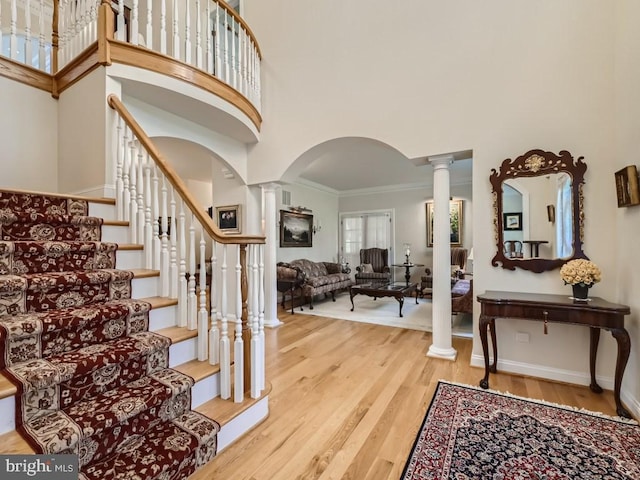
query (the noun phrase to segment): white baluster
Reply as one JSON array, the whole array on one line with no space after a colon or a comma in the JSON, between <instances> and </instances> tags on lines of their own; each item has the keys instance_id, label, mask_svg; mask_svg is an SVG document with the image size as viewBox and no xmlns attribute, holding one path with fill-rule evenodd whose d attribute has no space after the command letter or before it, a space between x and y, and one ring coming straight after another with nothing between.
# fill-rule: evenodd
<instances>
[{"instance_id":1,"label":"white baluster","mask_svg":"<svg viewBox=\"0 0 640 480\"><path fill-rule=\"evenodd\" d=\"M259 255L259 265L258 269L259 279L258 285L259 305L258 326L259 344L260 348L259 353L259 363L260 369L259 373L260 385L260 391L265 390L265 365L266 359L265 355L266 351L265 343L264 322L265 298L264 273L264 245L258 245Z\"/></svg>"},{"instance_id":2,"label":"white baluster","mask_svg":"<svg viewBox=\"0 0 640 480\"><path fill-rule=\"evenodd\" d=\"M190 26L191 22L190 5L190 0L185 0L185 57L184 62L191 65L191 37Z\"/></svg>"},{"instance_id":3,"label":"white baluster","mask_svg":"<svg viewBox=\"0 0 640 480\"><path fill-rule=\"evenodd\" d=\"M126 41L126 30L125 21L124 4L124 0L118 2L118 9L116 25L117 31L117 40L122 41Z\"/></svg>"},{"instance_id":4,"label":"white baluster","mask_svg":"<svg viewBox=\"0 0 640 480\"><path fill-rule=\"evenodd\" d=\"M130 187L130 210L129 214L130 230L130 239L133 244L138 243L138 230L137 223L138 219L137 212L137 203L138 199L137 192L137 148L136 146L137 142L135 139L130 142L130 179L129 183Z\"/></svg>"},{"instance_id":5,"label":"white baluster","mask_svg":"<svg viewBox=\"0 0 640 480\"><path fill-rule=\"evenodd\" d=\"M95 0L91 2L89 16L89 44L97 40L97 25L98 7L99 3Z\"/></svg>"},{"instance_id":6,"label":"white baluster","mask_svg":"<svg viewBox=\"0 0 640 480\"><path fill-rule=\"evenodd\" d=\"M254 105L260 113L261 109L261 82L260 77L261 73L261 65L256 50L256 54L255 79L256 85L255 89L256 93L256 100Z\"/></svg>"},{"instance_id":7,"label":"white baluster","mask_svg":"<svg viewBox=\"0 0 640 480\"><path fill-rule=\"evenodd\" d=\"M169 284L168 280L169 274L169 251L168 228L168 182L165 176L162 176L161 217L161 265L160 269L161 275L161 296L165 297L169 297Z\"/></svg>"},{"instance_id":8,"label":"white baluster","mask_svg":"<svg viewBox=\"0 0 640 480\"><path fill-rule=\"evenodd\" d=\"M187 327L188 309L188 287L186 261L186 231L185 220L184 201L181 201L178 225L178 232L179 238L178 242L179 246L179 293L178 298L179 312L179 326L183 327Z\"/></svg>"},{"instance_id":9,"label":"white baluster","mask_svg":"<svg viewBox=\"0 0 640 480\"><path fill-rule=\"evenodd\" d=\"M172 24L173 28L173 49L172 54L175 59L181 60L180 55L179 25L178 20L179 13L178 4L178 0L173 0L174 9L173 10L173 20Z\"/></svg>"},{"instance_id":10,"label":"white baluster","mask_svg":"<svg viewBox=\"0 0 640 480\"><path fill-rule=\"evenodd\" d=\"M171 298L178 298L178 276L177 253L177 234L176 211L176 206L175 191L173 188L171 191L170 216L170 272L169 279L170 283L169 294Z\"/></svg>"},{"instance_id":11,"label":"white baluster","mask_svg":"<svg viewBox=\"0 0 640 480\"><path fill-rule=\"evenodd\" d=\"M118 114L117 121L117 137L116 152L117 156L116 167L116 198L117 220L124 220L124 199L123 168L124 156L123 147L125 140L123 129L123 120Z\"/></svg>"},{"instance_id":12,"label":"white baluster","mask_svg":"<svg viewBox=\"0 0 640 480\"><path fill-rule=\"evenodd\" d=\"M257 398L260 394L260 347L258 325L259 299L258 276L258 264L259 258L257 245L251 245L250 247L252 262L251 289L252 315L250 318L251 337L250 342L251 347L250 352L251 363L250 370L251 385L250 386L252 398Z\"/></svg>"},{"instance_id":13,"label":"white baluster","mask_svg":"<svg viewBox=\"0 0 640 480\"><path fill-rule=\"evenodd\" d=\"M58 43L58 63L59 67L64 66L65 46L66 38L65 34L66 30L66 18L67 0L61 0L59 3L59 17L58 36L59 34Z\"/></svg>"},{"instance_id":14,"label":"white baluster","mask_svg":"<svg viewBox=\"0 0 640 480\"><path fill-rule=\"evenodd\" d=\"M202 38L201 23L201 8L199 0L195 0L196 14L196 67L202 70L203 60ZM210 0L204 0L208 2Z\"/></svg>"},{"instance_id":15,"label":"white baluster","mask_svg":"<svg viewBox=\"0 0 640 480\"><path fill-rule=\"evenodd\" d=\"M206 46L207 72L212 75L214 71L214 61L212 43L212 39L213 31L211 15L211 0L205 0L206 4L206 25L207 25L205 34L206 36Z\"/></svg>"},{"instance_id":16,"label":"white baluster","mask_svg":"<svg viewBox=\"0 0 640 480\"><path fill-rule=\"evenodd\" d=\"M0 52L3 52L4 50L3 46L4 44L2 29L0 27ZM0 1L0 25L2 25L2 1Z\"/></svg>"},{"instance_id":17,"label":"white baluster","mask_svg":"<svg viewBox=\"0 0 640 480\"><path fill-rule=\"evenodd\" d=\"M215 38L214 36L215 43L214 48L215 52L214 71L214 75L220 79L222 70L221 67L221 36L223 32L220 31L220 7L218 3L216 3L215 16L215 24L214 28L215 32Z\"/></svg>"},{"instance_id":18,"label":"white baluster","mask_svg":"<svg viewBox=\"0 0 640 480\"><path fill-rule=\"evenodd\" d=\"M230 34L231 38L231 55L230 60L232 69L230 83L234 88L238 89L237 74L237 66L236 64L237 58L236 27L237 23L234 17L231 16L231 30Z\"/></svg>"},{"instance_id":19,"label":"white baluster","mask_svg":"<svg viewBox=\"0 0 640 480\"><path fill-rule=\"evenodd\" d=\"M220 333L218 328L217 307L217 255L216 251L217 247L215 240L212 240L211 272L210 291L210 329L209 336L210 334L209 349L210 347L209 358L210 364L215 365L220 362Z\"/></svg>"},{"instance_id":20,"label":"white baluster","mask_svg":"<svg viewBox=\"0 0 640 480\"><path fill-rule=\"evenodd\" d=\"M130 131L128 126L125 126L125 133L123 145L123 191L124 195L123 208L124 220L129 222L130 206L130 183L129 178L130 172L129 146L130 140Z\"/></svg>"},{"instance_id":21,"label":"white baluster","mask_svg":"<svg viewBox=\"0 0 640 480\"><path fill-rule=\"evenodd\" d=\"M203 361L207 359L208 353L208 315L206 303L206 248L204 228L201 228L200 235L200 259L199 263L200 267L199 284L199 300L198 323L198 360Z\"/></svg>"},{"instance_id":22,"label":"white baluster","mask_svg":"<svg viewBox=\"0 0 640 480\"><path fill-rule=\"evenodd\" d=\"M160 28L160 53L166 54L167 46L167 40L166 17L166 0L161 0ZM150 40L147 39L148 45Z\"/></svg>"},{"instance_id":23,"label":"white baluster","mask_svg":"<svg viewBox=\"0 0 640 480\"><path fill-rule=\"evenodd\" d=\"M156 166L152 163L153 179L152 221L153 227L153 269L160 270L161 266L161 242L160 237L161 233L159 197L159 184L158 171Z\"/></svg>"},{"instance_id":24,"label":"white baluster","mask_svg":"<svg viewBox=\"0 0 640 480\"><path fill-rule=\"evenodd\" d=\"M44 0L40 0L39 23L39 50L38 57L39 61L38 68L43 71L50 73L50 67L47 66L46 46L45 27L45 5ZM2 42L0 37L0 51L2 51ZM1 32L0 35L1 38Z\"/></svg>"},{"instance_id":25,"label":"white baluster","mask_svg":"<svg viewBox=\"0 0 640 480\"><path fill-rule=\"evenodd\" d=\"M154 49L153 32L153 1L147 1L147 8L146 29L145 36L146 34L145 43L146 48L153 50ZM165 0L162 0L163 4Z\"/></svg>"},{"instance_id":26,"label":"white baluster","mask_svg":"<svg viewBox=\"0 0 640 480\"><path fill-rule=\"evenodd\" d=\"M144 244L145 234L145 221L144 186L144 177L143 173L144 165L143 161L145 152L143 146L138 143L138 153L137 166L138 170L137 175L137 213L138 217L137 222L137 243Z\"/></svg>"},{"instance_id":27,"label":"white baluster","mask_svg":"<svg viewBox=\"0 0 640 480\"><path fill-rule=\"evenodd\" d=\"M189 268L188 291L188 309L187 328L194 331L197 327L197 310L196 285L196 254L195 231L195 218L192 213L189 230Z\"/></svg>"},{"instance_id":28,"label":"white baluster","mask_svg":"<svg viewBox=\"0 0 640 480\"><path fill-rule=\"evenodd\" d=\"M11 0L11 6L10 29L10 58L17 61L17 53L18 49L17 40L17 0Z\"/></svg>"},{"instance_id":29,"label":"white baluster","mask_svg":"<svg viewBox=\"0 0 640 480\"><path fill-rule=\"evenodd\" d=\"M154 229L152 221L152 202L151 179L152 174L151 170L151 159L148 152L146 152L145 173L145 234L144 238L145 262L145 268L149 269L153 269L153 247Z\"/></svg>"},{"instance_id":30,"label":"white baluster","mask_svg":"<svg viewBox=\"0 0 640 480\"><path fill-rule=\"evenodd\" d=\"M228 21L228 15L227 11L223 9L224 15L224 26L223 30L224 40L223 57L224 67L224 74L221 73L222 77L220 77L225 83L230 84L230 59L231 55L230 53Z\"/></svg>"},{"instance_id":31,"label":"white baluster","mask_svg":"<svg viewBox=\"0 0 640 480\"><path fill-rule=\"evenodd\" d=\"M25 56L24 63L27 65L32 66L32 55L31 32L31 0L26 0L25 7L25 25L24 29L25 43Z\"/></svg>"},{"instance_id":32,"label":"white baluster","mask_svg":"<svg viewBox=\"0 0 640 480\"><path fill-rule=\"evenodd\" d=\"M234 352L234 403L241 403L244 398L244 343L242 337L242 301L241 278L240 249L238 245L236 259L236 308L235 329Z\"/></svg>"},{"instance_id":33,"label":"white baluster","mask_svg":"<svg viewBox=\"0 0 640 480\"><path fill-rule=\"evenodd\" d=\"M221 293L220 297L221 319L220 360L220 395L222 399L228 399L231 395L231 381L230 372L231 368L230 351L230 342L228 328L227 305L227 280L226 276L227 272L227 246L225 243L222 248L221 283Z\"/></svg>"},{"instance_id":34,"label":"white baluster","mask_svg":"<svg viewBox=\"0 0 640 480\"><path fill-rule=\"evenodd\" d=\"M131 12L130 31L130 37L129 42L133 45L138 45L139 41L139 0L133 0Z\"/></svg>"}]
</instances>

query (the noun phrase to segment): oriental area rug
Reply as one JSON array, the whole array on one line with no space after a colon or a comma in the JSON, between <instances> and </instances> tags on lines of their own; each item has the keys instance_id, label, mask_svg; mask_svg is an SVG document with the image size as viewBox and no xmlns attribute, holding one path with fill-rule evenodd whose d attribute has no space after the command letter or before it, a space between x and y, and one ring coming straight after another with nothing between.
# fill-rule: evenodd
<instances>
[{"instance_id":1,"label":"oriental area rug","mask_svg":"<svg viewBox=\"0 0 640 480\"><path fill-rule=\"evenodd\" d=\"M434 479L569 480L583 479L632 480L640 479L640 428L636 422L514 396L470 386L447 383L440 381L401 477L402 480Z\"/></svg>"}]
</instances>

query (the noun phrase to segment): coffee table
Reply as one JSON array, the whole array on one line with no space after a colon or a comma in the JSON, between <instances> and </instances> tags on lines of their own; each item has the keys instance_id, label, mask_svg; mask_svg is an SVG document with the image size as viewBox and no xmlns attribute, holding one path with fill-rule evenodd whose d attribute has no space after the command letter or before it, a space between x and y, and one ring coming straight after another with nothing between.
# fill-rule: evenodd
<instances>
[{"instance_id":1,"label":"coffee table","mask_svg":"<svg viewBox=\"0 0 640 480\"><path fill-rule=\"evenodd\" d=\"M410 296L412 292L415 294L416 304L418 304L418 291L416 283L401 282L397 283L371 283L354 285L350 287L350 298L352 305L351 311L354 311L354 304L353 299L356 295L360 294L372 297L375 299L379 297L394 297L399 303L399 317L403 317L402 313L402 309L404 302L404 296Z\"/></svg>"}]
</instances>

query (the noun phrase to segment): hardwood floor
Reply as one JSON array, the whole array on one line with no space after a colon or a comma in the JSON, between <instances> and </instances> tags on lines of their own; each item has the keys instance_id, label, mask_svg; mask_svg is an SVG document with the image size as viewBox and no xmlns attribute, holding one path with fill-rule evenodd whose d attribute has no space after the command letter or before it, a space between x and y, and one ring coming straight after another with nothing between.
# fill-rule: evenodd
<instances>
[{"instance_id":1,"label":"hardwood floor","mask_svg":"<svg viewBox=\"0 0 640 480\"><path fill-rule=\"evenodd\" d=\"M454 338L454 346L458 351L457 362L427 358L425 354L431 342L431 333L282 312L278 316L286 323L278 329L266 329L267 359L267 376L273 387L270 397L270 415L262 424L224 451L207 466L192 476L191 480L222 478L238 480L345 479L359 480L388 479L398 480L439 379L477 385L483 374L483 370L469 366L472 344L470 339ZM615 415L615 405L611 390L597 396L586 387L562 384L507 374L491 374L491 388L498 390Z\"/></svg>"}]
</instances>

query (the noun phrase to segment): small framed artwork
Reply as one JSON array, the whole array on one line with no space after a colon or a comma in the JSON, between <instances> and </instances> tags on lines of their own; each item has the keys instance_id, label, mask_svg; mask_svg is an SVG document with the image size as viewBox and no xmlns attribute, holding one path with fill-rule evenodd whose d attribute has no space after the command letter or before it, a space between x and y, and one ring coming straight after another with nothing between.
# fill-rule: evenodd
<instances>
[{"instance_id":1,"label":"small framed artwork","mask_svg":"<svg viewBox=\"0 0 640 480\"><path fill-rule=\"evenodd\" d=\"M506 231L522 231L522 212L515 212L513 213L503 213L503 229Z\"/></svg>"},{"instance_id":2,"label":"small framed artwork","mask_svg":"<svg viewBox=\"0 0 640 480\"><path fill-rule=\"evenodd\" d=\"M280 247L312 247L312 239L313 215L288 211L284 210L280 210Z\"/></svg>"},{"instance_id":3,"label":"small framed artwork","mask_svg":"<svg viewBox=\"0 0 640 480\"><path fill-rule=\"evenodd\" d=\"M450 208L450 245L456 247L462 247L463 217L463 200L452 200L449 202ZM426 203L426 213L427 247L433 247L434 205L431 201Z\"/></svg>"},{"instance_id":4,"label":"small framed artwork","mask_svg":"<svg viewBox=\"0 0 640 480\"><path fill-rule=\"evenodd\" d=\"M231 205L229 206L222 206L216 207L216 219L218 227L225 233L241 233L241 205Z\"/></svg>"},{"instance_id":5,"label":"small framed artwork","mask_svg":"<svg viewBox=\"0 0 640 480\"><path fill-rule=\"evenodd\" d=\"M615 173L617 204L618 207L626 207L640 204L640 193L637 168L635 165L630 165L616 172Z\"/></svg>"}]
</instances>

